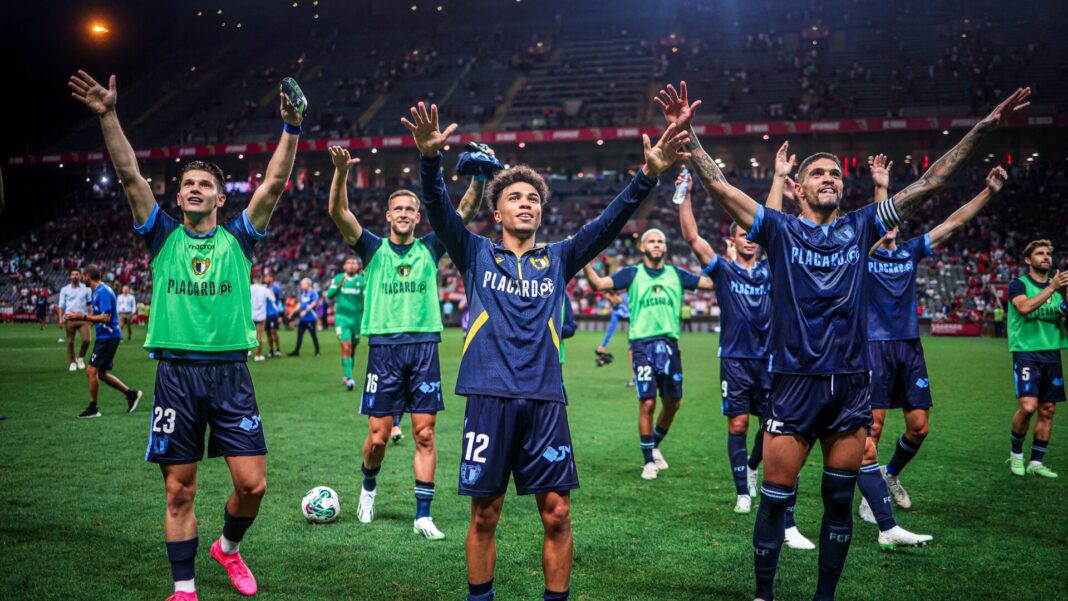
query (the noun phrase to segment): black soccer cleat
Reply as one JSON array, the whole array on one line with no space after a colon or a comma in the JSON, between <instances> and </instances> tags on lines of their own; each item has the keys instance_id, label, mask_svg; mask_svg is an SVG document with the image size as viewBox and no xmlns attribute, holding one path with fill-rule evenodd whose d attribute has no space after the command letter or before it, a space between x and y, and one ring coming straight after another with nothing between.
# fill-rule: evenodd
<instances>
[{"instance_id":1,"label":"black soccer cleat","mask_svg":"<svg viewBox=\"0 0 1068 601\"><path fill-rule=\"evenodd\" d=\"M138 390L134 390L130 389L132 390L127 391L126 396L128 403L128 413L132 413L136 408L143 395L142 391Z\"/></svg>"},{"instance_id":2,"label":"black soccer cleat","mask_svg":"<svg viewBox=\"0 0 1068 601\"><path fill-rule=\"evenodd\" d=\"M614 361L614 357L611 353L595 350L596 357L596 366L601 367L610 364Z\"/></svg>"},{"instance_id":3,"label":"black soccer cleat","mask_svg":"<svg viewBox=\"0 0 1068 601\"><path fill-rule=\"evenodd\" d=\"M91 404L77 417L86 419L91 418L101 417L101 413L95 404Z\"/></svg>"}]
</instances>

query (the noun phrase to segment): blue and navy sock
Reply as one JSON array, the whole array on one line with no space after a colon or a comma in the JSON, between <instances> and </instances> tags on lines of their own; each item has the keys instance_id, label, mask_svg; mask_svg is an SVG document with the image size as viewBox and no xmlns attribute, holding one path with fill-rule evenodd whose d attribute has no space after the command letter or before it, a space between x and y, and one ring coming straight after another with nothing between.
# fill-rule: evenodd
<instances>
[{"instance_id":1,"label":"blue and navy sock","mask_svg":"<svg viewBox=\"0 0 1068 601\"><path fill-rule=\"evenodd\" d=\"M376 488L376 478L381 468L381 466L371 469L367 468L365 464L361 464L361 470L363 477L363 488L368 491L374 491Z\"/></svg>"},{"instance_id":2,"label":"blue and navy sock","mask_svg":"<svg viewBox=\"0 0 1068 601\"><path fill-rule=\"evenodd\" d=\"M653 427L653 433L654 447L658 447L664 438L666 438L668 431L667 429L661 429L658 425Z\"/></svg>"},{"instance_id":3,"label":"blue and navy sock","mask_svg":"<svg viewBox=\"0 0 1068 601\"><path fill-rule=\"evenodd\" d=\"M910 442L903 433L899 439L893 455L890 461L886 466L886 471L888 475L897 476L914 457L918 452L923 442L923 438L918 442Z\"/></svg>"},{"instance_id":4,"label":"blue and navy sock","mask_svg":"<svg viewBox=\"0 0 1068 601\"><path fill-rule=\"evenodd\" d=\"M799 483L799 479L795 484L789 503L785 517L784 528L796 528L795 513Z\"/></svg>"},{"instance_id":5,"label":"blue and navy sock","mask_svg":"<svg viewBox=\"0 0 1068 601\"><path fill-rule=\"evenodd\" d=\"M892 511L891 498L886 482L880 470L878 462L861 465L860 474L855 480L863 496L867 501L875 517L880 531L886 531L897 525Z\"/></svg>"},{"instance_id":6,"label":"blue and navy sock","mask_svg":"<svg viewBox=\"0 0 1068 601\"><path fill-rule=\"evenodd\" d=\"M740 435L728 434L727 442L730 464L734 483L737 495L749 495L748 491L746 473L746 461L747 457L746 438L744 435Z\"/></svg>"},{"instance_id":7,"label":"blue and navy sock","mask_svg":"<svg viewBox=\"0 0 1068 601\"><path fill-rule=\"evenodd\" d=\"M493 579L483 584L473 584L469 582L468 601L493 601L495 594L495 590L493 586Z\"/></svg>"},{"instance_id":8,"label":"blue and navy sock","mask_svg":"<svg viewBox=\"0 0 1068 601\"><path fill-rule=\"evenodd\" d=\"M640 447L642 451L645 464L653 461L652 451L655 446L652 435L640 435Z\"/></svg>"},{"instance_id":9,"label":"blue and navy sock","mask_svg":"<svg viewBox=\"0 0 1068 601\"><path fill-rule=\"evenodd\" d=\"M401 413L393 416L393 426L395 427L399 427L401 423L402 417Z\"/></svg>"},{"instance_id":10,"label":"blue and navy sock","mask_svg":"<svg viewBox=\"0 0 1068 601\"><path fill-rule=\"evenodd\" d=\"M747 465L749 469L756 470L762 460L762 455L764 432L762 428L757 430L753 442L752 449L749 456Z\"/></svg>"},{"instance_id":11,"label":"blue and navy sock","mask_svg":"<svg viewBox=\"0 0 1068 601\"><path fill-rule=\"evenodd\" d=\"M170 542L166 542L166 547L167 553L171 566L172 577L175 582L191 580L195 579L195 557L197 552L198 542L198 537L184 541Z\"/></svg>"},{"instance_id":12,"label":"blue and navy sock","mask_svg":"<svg viewBox=\"0 0 1068 601\"><path fill-rule=\"evenodd\" d=\"M1023 451L1023 445L1026 435L1026 433L1022 435L1018 435L1014 432L1010 432L1010 437L1012 452L1013 454L1022 455Z\"/></svg>"},{"instance_id":13,"label":"blue and navy sock","mask_svg":"<svg viewBox=\"0 0 1068 601\"><path fill-rule=\"evenodd\" d=\"M428 482L417 480L415 482L415 497L417 502L415 519L419 519L423 517L429 517L431 503L434 497L435 486L433 482Z\"/></svg>"},{"instance_id":14,"label":"blue and navy sock","mask_svg":"<svg viewBox=\"0 0 1068 601\"><path fill-rule=\"evenodd\" d=\"M1048 444L1048 440L1042 440L1035 438L1032 441L1030 461L1033 462L1042 463L1044 456L1046 453Z\"/></svg>"},{"instance_id":15,"label":"blue and navy sock","mask_svg":"<svg viewBox=\"0 0 1068 601\"><path fill-rule=\"evenodd\" d=\"M569 597L569 589L562 592L555 592L545 589L543 596L544 601L568 601Z\"/></svg>"},{"instance_id":16,"label":"blue and navy sock","mask_svg":"<svg viewBox=\"0 0 1068 601\"><path fill-rule=\"evenodd\" d=\"M851 540L853 524L852 511L853 498L858 476L856 472L824 469L821 491L824 504L824 512L819 547L819 573L814 600L833 600L840 577L845 564Z\"/></svg>"},{"instance_id":17,"label":"blue and navy sock","mask_svg":"<svg viewBox=\"0 0 1068 601\"><path fill-rule=\"evenodd\" d=\"M761 498L756 517L753 536L754 563L756 578L756 597L768 600L774 599L774 583L779 556L784 539L784 519L794 489L763 481L761 485Z\"/></svg>"},{"instance_id":18,"label":"blue and navy sock","mask_svg":"<svg viewBox=\"0 0 1068 601\"><path fill-rule=\"evenodd\" d=\"M222 534L229 542L238 543L242 541L245 533L255 520L255 516L250 517L234 516L224 506L224 524Z\"/></svg>"}]
</instances>

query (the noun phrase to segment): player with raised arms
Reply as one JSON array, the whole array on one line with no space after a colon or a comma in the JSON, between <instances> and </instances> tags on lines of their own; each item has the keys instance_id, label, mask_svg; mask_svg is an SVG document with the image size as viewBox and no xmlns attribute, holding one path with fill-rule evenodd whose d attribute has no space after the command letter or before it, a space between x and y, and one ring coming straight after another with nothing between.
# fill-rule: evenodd
<instances>
[{"instance_id":1,"label":"player with raised arms","mask_svg":"<svg viewBox=\"0 0 1068 601\"><path fill-rule=\"evenodd\" d=\"M329 197L329 212L347 244L362 258L366 283L361 330L368 336L368 364L359 413L368 416L368 434L363 444L361 469L363 480L356 517L367 524L373 520L378 477L390 437L400 415L409 412L416 446L414 460L416 510L413 531L430 540L442 540L445 536L434 523L429 510L435 493L436 446L435 439L436 414L444 410L438 352L443 328L438 295L438 263L447 250L435 232L417 238L414 231L420 220L420 201L414 192L403 189L393 192L387 200L386 218L389 223L389 236L385 240L363 227L349 207L347 188L348 170L360 159L352 159L346 149L336 145L329 150L335 169ZM461 203L459 219L465 224L472 220L480 208L485 178L475 177Z\"/></svg>"},{"instance_id":2,"label":"player with raised arms","mask_svg":"<svg viewBox=\"0 0 1068 601\"><path fill-rule=\"evenodd\" d=\"M471 519L466 542L469 601L487 601L494 597L493 579L496 556L495 532L511 474L518 494L534 494L544 529L542 564L545 574L545 599L568 599L573 553L569 491L579 486L572 450L560 364L560 318L568 281L616 238L627 221L656 184L658 175L688 153L680 151L688 137L669 126L655 146L643 135L645 163L623 192L600 215L566 240L537 247L536 237L549 191L543 178L529 166L514 166L498 173L486 189L496 223L502 224L500 243L469 232L451 206L441 166L441 150L457 124L440 131L437 107L420 102L402 122L412 133L421 155L421 179L428 218L462 275L472 319L464 343L455 394L467 397L459 485L460 494L471 497Z\"/></svg>"},{"instance_id":3,"label":"player with raised arms","mask_svg":"<svg viewBox=\"0 0 1068 601\"><path fill-rule=\"evenodd\" d=\"M625 267L609 277L597 274L591 265L584 266L585 275L595 290L627 290L631 320L628 332L633 376L639 403L638 423L640 446L643 457L642 480L652 480L669 467L660 450L660 444L667 435L680 406L683 392L683 372L678 340L684 290L713 289L712 280L666 263L667 248L665 236L661 230L653 228L642 233L639 246L643 259L640 265ZM661 411L654 426L654 415L658 390L661 398Z\"/></svg>"},{"instance_id":4,"label":"player with raised arms","mask_svg":"<svg viewBox=\"0 0 1068 601\"><path fill-rule=\"evenodd\" d=\"M350 392L355 388L355 382L352 377L355 350L359 343L364 306L365 282L363 275L359 273L359 264L356 257L347 257L343 264L343 271L334 276L325 294L328 299L335 299L334 316L335 331L341 347L343 377L342 382Z\"/></svg>"},{"instance_id":5,"label":"player with raised arms","mask_svg":"<svg viewBox=\"0 0 1068 601\"><path fill-rule=\"evenodd\" d=\"M1057 478L1058 474L1044 465L1043 461L1051 435L1056 404L1065 400L1064 376L1060 354L1062 349L1068 348L1068 306L1068 271L1055 271L1053 267L1053 245L1047 238L1029 242L1022 253L1028 272L1010 282L1008 289L1009 307L1008 318L1009 349L1013 354L1013 368L1019 407L1013 417L1010 434L1011 450L1008 462L1012 474L1018 476L1033 475L1046 478ZM1030 460L1025 468L1022 447L1032 416L1036 414Z\"/></svg>"},{"instance_id":6,"label":"player with raised arms","mask_svg":"<svg viewBox=\"0 0 1068 601\"><path fill-rule=\"evenodd\" d=\"M867 427L872 423L868 396L870 379L867 359L866 254L884 234L914 214L925 200L939 191L973 154L983 136L1003 125L1014 112L1027 106L1030 89L1020 88L971 129L952 150L936 161L920 179L886 200L839 217L844 175L838 159L831 153L815 153L801 162L794 190L802 214L796 218L763 206L732 185L702 146L690 126L699 101L689 104L684 82L678 92L670 85L656 100L669 122L690 131L693 169L707 191L767 254L773 287L770 343L772 382L765 418L764 475L753 540L757 600L770 601L774 598L774 581L784 533L784 518L800 470L816 440L821 442L824 462L821 490L825 510L819 540L819 572L814 600L834 599L852 536L852 501L858 473L864 457Z\"/></svg>"},{"instance_id":7,"label":"player with raised arms","mask_svg":"<svg viewBox=\"0 0 1068 601\"><path fill-rule=\"evenodd\" d=\"M197 463L203 456L205 431L209 423L208 457L225 456L235 488L224 507L222 535L211 546L210 555L224 567L235 589L246 596L257 593L257 582L239 552L239 545L256 516L266 489L266 446L252 381L246 363L248 350L257 347L251 313L250 282L253 247L264 236L273 211L288 182L295 159L303 114L284 94L279 102L284 131L266 170L264 181L252 196L246 209L219 226L218 211L226 201L223 171L211 162L193 161L183 166L176 198L183 217L178 222L160 208L139 169L134 151L123 132L116 112L117 88L114 74L105 87L81 70L69 79L72 95L98 116L109 155L129 201L136 230L150 247L153 290L146 346L158 363L146 461L159 463L166 489L165 533L175 592L169 601L196 601L194 570L198 539L194 502L197 489Z\"/></svg>"}]
</instances>

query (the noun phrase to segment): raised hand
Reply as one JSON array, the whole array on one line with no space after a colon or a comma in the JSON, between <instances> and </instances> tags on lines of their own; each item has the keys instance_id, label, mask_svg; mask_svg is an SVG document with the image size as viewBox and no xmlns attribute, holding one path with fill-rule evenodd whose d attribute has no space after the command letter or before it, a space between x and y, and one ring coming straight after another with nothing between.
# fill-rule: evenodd
<instances>
[{"instance_id":1,"label":"raised hand","mask_svg":"<svg viewBox=\"0 0 1068 601\"><path fill-rule=\"evenodd\" d=\"M686 81L681 81L679 93L671 84L666 85L666 90L661 90L658 97L652 99L662 111L667 122L675 125L678 131L682 132L687 131L691 124L697 108L703 102L699 100L689 105Z\"/></svg>"},{"instance_id":2,"label":"raised hand","mask_svg":"<svg viewBox=\"0 0 1068 601\"><path fill-rule=\"evenodd\" d=\"M1028 87L1018 89L1011 95L997 106L989 115L980 122L983 130L988 130L1003 127L1014 113L1025 108L1030 105L1029 98L1032 90Z\"/></svg>"},{"instance_id":3,"label":"raised hand","mask_svg":"<svg viewBox=\"0 0 1068 601\"><path fill-rule=\"evenodd\" d=\"M1050 284L1055 290L1059 290L1063 293L1068 290L1068 271L1056 271L1050 279Z\"/></svg>"},{"instance_id":4,"label":"raised hand","mask_svg":"<svg viewBox=\"0 0 1068 601\"><path fill-rule=\"evenodd\" d=\"M676 189L681 185L686 182L690 182L692 179L691 175L687 172L680 172L676 179L675 184Z\"/></svg>"},{"instance_id":5,"label":"raised hand","mask_svg":"<svg viewBox=\"0 0 1068 601\"><path fill-rule=\"evenodd\" d=\"M432 104L428 113L424 102L419 102L417 107L410 108L414 123L405 118L401 118L401 122L411 131L417 147L425 157L434 157L446 143L449 136L457 129L458 125L454 122L446 128L444 132L440 131L438 111L436 104Z\"/></svg>"},{"instance_id":6,"label":"raised hand","mask_svg":"<svg viewBox=\"0 0 1068 601\"><path fill-rule=\"evenodd\" d=\"M985 179L987 189L993 194L997 194L1002 190L1007 178L1007 173L1005 169L1000 166L993 167Z\"/></svg>"},{"instance_id":7,"label":"raised hand","mask_svg":"<svg viewBox=\"0 0 1068 601\"><path fill-rule=\"evenodd\" d=\"M796 165L796 155L792 154L788 155L788 147L789 143L787 140L778 150L775 157L774 173L776 177L788 177Z\"/></svg>"},{"instance_id":8,"label":"raised hand","mask_svg":"<svg viewBox=\"0 0 1068 601\"><path fill-rule=\"evenodd\" d=\"M294 127L299 127L304 118L299 109L289 101L285 94L280 93L280 112L282 117L285 122Z\"/></svg>"},{"instance_id":9,"label":"raised hand","mask_svg":"<svg viewBox=\"0 0 1068 601\"><path fill-rule=\"evenodd\" d=\"M351 158L348 150L343 147L334 145L328 148L333 163L336 169L341 172L347 172L351 166L360 162L360 158Z\"/></svg>"},{"instance_id":10,"label":"raised hand","mask_svg":"<svg viewBox=\"0 0 1068 601\"><path fill-rule=\"evenodd\" d=\"M116 75L109 76L108 88L105 88L84 70L78 70L77 74L70 77L68 84L72 91L72 96L84 104L92 111L99 116L115 110L117 101Z\"/></svg>"},{"instance_id":11,"label":"raised hand","mask_svg":"<svg viewBox=\"0 0 1068 601\"><path fill-rule=\"evenodd\" d=\"M691 158L691 153L683 151L690 141L688 131L680 131L676 133L676 124L669 124L655 146L651 146L650 138L646 134L642 134L645 160L646 164L644 169L649 176L654 178L669 168L678 160Z\"/></svg>"},{"instance_id":12,"label":"raised hand","mask_svg":"<svg viewBox=\"0 0 1068 601\"><path fill-rule=\"evenodd\" d=\"M869 165L871 177L875 186L885 189L889 187L889 174L892 167L892 161L887 161L887 157L883 154L877 154Z\"/></svg>"}]
</instances>

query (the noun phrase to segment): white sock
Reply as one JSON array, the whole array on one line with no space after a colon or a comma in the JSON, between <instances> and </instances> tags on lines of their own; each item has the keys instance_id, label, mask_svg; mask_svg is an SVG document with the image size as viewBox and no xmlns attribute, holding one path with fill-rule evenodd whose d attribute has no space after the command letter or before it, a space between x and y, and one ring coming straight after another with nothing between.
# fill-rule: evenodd
<instances>
[{"instance_id":1,"label":"white sock","mask_svg":"<svg viewBox=\"0 0 1068 601\"><path fill-rule=\"evenodd\" d=\"M194 578L189 580L175 581L175 592L195 592Z\"/></svg>"},{"instance_id":2,"label":"white sock","mask_svg":"<svg viewBox=\"0 0 1068 601\"><path fill-rule=\"evenodd\" d=\"M1042 465L1042 462L1040 461L1031 460L1029 464L1031 466Z\"/></svg>"},{"instance_id":3,"label":"white sock","mask_svg":"<svg viewBox=\"0 0 1068 601\"><path fill-rule=\"evenodd\" d=\"M222 534L219 539L222 552L225 554L230 555L238 552L239 548L240 542L234 542L229 540Z\"/></svg>"},{"instance_id":4,"label":"white sock","mask_svg":"<svg viewBox=\"0 0 1068 601\"><path fill-rule=\"evenodd\" d=\"M1014 453L1010 452L1010 455L1013 457L1017 457L1021 458L1023 457L1023 453Z\"/></svg>"}]
</instances>

